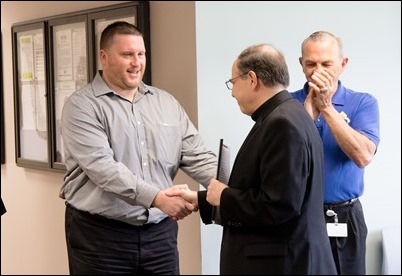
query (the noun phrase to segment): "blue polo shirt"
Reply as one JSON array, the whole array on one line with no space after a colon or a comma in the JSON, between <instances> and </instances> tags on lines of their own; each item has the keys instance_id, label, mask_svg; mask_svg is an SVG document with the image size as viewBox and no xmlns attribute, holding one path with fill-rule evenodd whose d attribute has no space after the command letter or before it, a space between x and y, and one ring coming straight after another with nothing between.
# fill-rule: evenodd
<instances>
[{"instance_id":1,"label":"blue polo shirt","mask_svg":"<svg viewBox=\"0 0 402 276\"><path fill-rule=\"evenodd\" d=\"M364 168L359 168L341 149L336 142L327 124L321 114L315 122L323 142L324 152L324 176L325 186L324 203L332 203L341 202L361 196L364 190ZM337 90L332 99L332 103L336 110L343 116L345 120L352 128L366 136L378 146L380 140L379 129L379 109L377 100L369 93L357 92L343 86L339 80ZM306 83L302 89L291 93L293 97L303 103L308 93L308 84Z\"/></svg>"}]
</instances>

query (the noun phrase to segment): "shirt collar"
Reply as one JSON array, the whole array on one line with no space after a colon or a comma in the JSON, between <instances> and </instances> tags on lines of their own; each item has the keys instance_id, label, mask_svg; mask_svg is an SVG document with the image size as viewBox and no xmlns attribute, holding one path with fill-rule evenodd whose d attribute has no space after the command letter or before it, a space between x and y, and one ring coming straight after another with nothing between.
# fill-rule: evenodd
<instances>
[{"instance_id":1,"label":"shirt collar","mask_svg":"<svg viewBox=\"0 0 402 276\"><path fill-rule=\"evenodd\" d=\"M259 122L264 119L263 118L267 116L279 105L283 102L287 100L292 98L292 97L287 90L282 90L269 99L259 107L255 110L251 117L255 122Z\"/></svg>"}]
</instances>

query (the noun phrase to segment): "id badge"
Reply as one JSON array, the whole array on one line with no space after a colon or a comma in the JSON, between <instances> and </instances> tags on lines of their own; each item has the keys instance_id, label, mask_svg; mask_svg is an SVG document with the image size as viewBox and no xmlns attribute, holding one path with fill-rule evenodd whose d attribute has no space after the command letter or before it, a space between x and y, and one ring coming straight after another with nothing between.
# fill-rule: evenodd
<instances>
[{"instance_id":1,"label":"id badge","mask_svg":"<svg viewBox=\"0 0 402 276\"><path fill-rule=\"evenodd\" d=\"M347 237L347 224L345 223L327 223L327 232L329 237Z\"/></svg>"}]
</instances>

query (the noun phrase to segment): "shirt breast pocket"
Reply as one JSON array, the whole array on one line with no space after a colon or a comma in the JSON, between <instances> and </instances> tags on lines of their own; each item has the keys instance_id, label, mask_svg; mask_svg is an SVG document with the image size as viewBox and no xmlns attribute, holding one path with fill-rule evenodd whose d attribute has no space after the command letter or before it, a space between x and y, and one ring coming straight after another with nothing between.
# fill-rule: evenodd
<instances>
[{"instance_id":1,"label":"shirt breast pocket","mask_svg":"<svg viewBox=\"0 0 402 276\"><path fill-rule=\"evenodd\" d=\"M158 156L157 156L160 161L163 161L173 165L177 165L180 160L181 144L181 140L180 129L178 126L166 124L160 124L158 134L158 141L159 141L157 146L158 150Z\"/></svg>"}]
</instances>

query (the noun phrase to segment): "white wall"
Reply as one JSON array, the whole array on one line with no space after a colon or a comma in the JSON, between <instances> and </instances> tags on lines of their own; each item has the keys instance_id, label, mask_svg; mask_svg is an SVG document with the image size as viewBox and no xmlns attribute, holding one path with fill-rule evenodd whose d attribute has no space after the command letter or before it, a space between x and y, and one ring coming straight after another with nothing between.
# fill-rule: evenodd
<instances>
[{"instance_id":1,"label":"white wall","mask_svg":"<svg viewBox=\"0 0 402 276\"><path fill-rule=\"evenodd\" d=\"M298 2L280 2L276 1L258 2L201 2L196 2L196 18L198 109L199 129L210 147L217 151L219 138L224 138L232 150L233 158L254 122L250 118L242 114L224 83L231 75L231 65L241 50L254 43L267 42L273 44L283 51L289 67L291 78L290 92L299 89L305 82L298 60L301 41L314 31L323 29L343 38L345 54L349 56L349 64L341 79L344 85L353 89L372 93L379 100L381 121L381 140L377 154L366 170L365 192L362 201L369 232L367 242L367 274L380 274L382 256L381 249L381 228L401 224L401 71L401 2L344 2L340 1ZM221 231L219 226L202 226L202 274L218 274Z\"/></svg>"}]
</instances>

